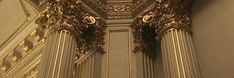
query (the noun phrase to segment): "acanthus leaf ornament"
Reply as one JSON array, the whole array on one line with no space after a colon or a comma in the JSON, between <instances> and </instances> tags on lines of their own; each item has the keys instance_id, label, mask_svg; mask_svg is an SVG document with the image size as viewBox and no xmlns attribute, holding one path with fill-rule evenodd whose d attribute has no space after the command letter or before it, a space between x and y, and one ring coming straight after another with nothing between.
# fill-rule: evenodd
<instances>
[{"instance_id":1,"label":"acanthus leaf ornament","mask_svg":"<svg viewBox=\"0 0 234 78\"><path fill-rule=\"evenodd\" d=\"M144 15L135 20L135 22L132 27L133 31L134 39L136 46L135 50L139 50L143 51L144 48L146 48L145 45L156 44L154 43L145 43L144 40L143 33L145 32L144 29L145 27L149 27L149 30L154 30L155 35L154 40L160 41L160 40L165 32L171 29L182 29L191 33L191 29L190 25L191 23L190 10L192 0L174 0L176 1L168 0L156 0L155 3L155 7Z\"/></svg>"},{"instance_id":2,"label":"acanthus leaf ornament","mask_svg":"<svg viewBox=\"0 0 234 78\"><path fill-rule=\"evenodd\" d=\"M99 19L93 15L87 12L81 8L81 4L78 0L77 2L71 1L62 1L48 0L47 2L46 0L47 8L47 9L41 13L39 18L35 21L39 26L39 28L41 28L46 32L50 31L51 30L68 30L72 32L73 32L76 37L77 45L77 58L78 58L86 53L90 51L99 51L103 52L102 45L103 47L104 43L103 38L105 33L104 31L106 27L105 26L100 19Z\"/></svg>"},{"instance_id":3,"label":"acanthus leaf ornament","mask_svg":"<svg viewBox=\"0 0 234 78\"><path fill-rule=\"evenodd\" d=\"M139 21L135 21L135 25L132 25L133 30L133 34L135 46L135 48L133 52L136 52L141 51L145 53L150 56L154 57L157 45L156 43L158 43L156 39L155 38L157 35L154 29L155 29L154 25L152 25L152 23L155 19L153 14L151 13L146 14L145 16L141 16L136 19Z\"/></svg>"}]
</instances>

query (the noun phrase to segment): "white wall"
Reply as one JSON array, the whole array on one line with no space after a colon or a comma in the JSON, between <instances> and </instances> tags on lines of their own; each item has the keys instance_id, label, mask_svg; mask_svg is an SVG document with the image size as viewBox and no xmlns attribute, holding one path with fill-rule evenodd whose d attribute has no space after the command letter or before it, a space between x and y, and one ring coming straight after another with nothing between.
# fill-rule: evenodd
<instances>
[{"instance_id":1,"label":"white wall","mask_svg":"<svg viewBox=\"0 0 234 78\"><path fill-rule=\"evenodd\" d=\"M197 0L193 6L192 13L192 21L193 19L192 26L194 32L193 35L195 47L196 50L199 63L203 77L204 78L234 78L234 0Z\"/></svg>"}]
</instances>

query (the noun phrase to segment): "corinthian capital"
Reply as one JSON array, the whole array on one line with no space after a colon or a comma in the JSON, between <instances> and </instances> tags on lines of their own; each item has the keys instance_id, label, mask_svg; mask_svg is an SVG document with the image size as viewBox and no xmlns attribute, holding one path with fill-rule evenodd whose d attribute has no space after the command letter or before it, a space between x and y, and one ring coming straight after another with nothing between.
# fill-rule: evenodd
<instances>
[{"instance_id":1,"label":"corinthian capital","mask_svg":"<svg viewBox=\"0 0 234 78\"><path fill-rule=\"evenodd\" d=\"M155 29L160 38L164 32L170 29L185 29L186 31L190 31L191 21L190 12L192 0L157 0L156 3L154 10L153 9L154 15L154 19L156 19L152 22L150 23L154 23Z\"/></svg>"},{"instance_id":2,"label":"corinthian capital","mask_svg":"<svg viewBox=\"0 0 234 78\"><path fill-rule=\"evenodd\" d=\"M59 31L60 30L68 30L72 32L77 38L77 45L78 50L81 54L93 49L99 49L100 51L101 46L104 45L103 38L105 27L103 21L100 20L99 17L97 17L89 13L81 8L82 5L80 1L70 0L47 0L46 3L46 5L47 9L41 13L39 18L35 21L39 26L39 28L43 29L46 33L47 32L51 30Z\"/></svg>"},{"instance_id":3,"label":"corinthian capital","mask_svg":"<svg viewBox=\"0 0 234 78\"><path fill-rule=\"evenodd\" d=\"M80 8L81 4L80 2L79 2L59 1L61 0L48 0L46 3L47 8L46 9L46 10L41 13L39 18L36 21L37 25L38 23L40 27L46 30L47 29L59 29L66 28L72 30L76 31L74 32L79 32L79 31L88 27L88 26L96 23L96 21L95 17L94 17Z\"/></svg>"},{"instance_id":4,"label":"corinthian capital","mask_svg":"<svg viewBox=\"0 0 234 78\"><path fill-rule=\"evenodd\" d=\"M187 31L191 32L190 29L191 24L190 9L192 4L192 0L156 0L155 3L155 8L154 8L150 11L144 15L142 16L141 20L137 20L138 25L136 25L141 27L145 26L149 26L154 28L157 35L157 38L161 38L162 34L166 33L164 32L170 29L185 29ZM134 27L133 25L133 29L135 29L138 27Z\"/></svg>"},{"instance_id":5,"label":"corinthian capital","mask_svg":"<svg viewBox=\"0 0 234 78\"><path fill-rule=\"evenodd\" d=\"M134 38L135 38L134 42L136 43L136 47L142 49L144 49L144 47L149 47L150 43L151 45L154 39L147 39L150 38L156 38L156 40L160 40L164 33L169 30L174 29L182 29L186 31L191 32L191 24L190 9L192 4L192 0L156 0L155 2L155 6L153 9L136 19L135 24L132 25ZM146 33L150 33L148 32L155 33L151 35L153 37L146 37L150 35L148 34L143 34ZM149 41L146 43L147 40L152 40L150 41Z\"/></svg>"}]
</instances>

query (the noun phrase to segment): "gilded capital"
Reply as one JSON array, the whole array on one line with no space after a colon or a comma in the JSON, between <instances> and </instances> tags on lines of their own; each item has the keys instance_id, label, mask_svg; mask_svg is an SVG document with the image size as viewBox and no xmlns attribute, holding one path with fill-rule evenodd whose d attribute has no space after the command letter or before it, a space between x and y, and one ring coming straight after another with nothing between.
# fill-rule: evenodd
<instances>
[{"instance_id":1,"label":"gilded capital","mask_svg":"<svg viewBox=\"0 0 234 78\"><path fill-rule=\"evenodd\" d=\"M157 31L158 37L158 38L162 38L161 37L167 30L174 29L183 29L190 32L191 26L191 22L190 11L192 3L192 0L159 0L155 2L157 3L156 4L154 10L153 9L154 15L154 23L153 21L155 28L156 33Z\"/></svg>"},{"instance_id":2,"label":"gilded capital","mask_svg":"<svg viewBox=\"0 0 234 78\"><path fill-rule=\"evenodd\" d=\"M150 46L154 40L160 40L164 33L172 29L181 29L186 31L191 32L191 24L190 9L192 4L192 0L156 0L154 8L141 16L140 16L137 18L132 26L133 30L134 41L136 44L136 49L140 49L143 50L143 49ZM147 36L150 36L149 34L145 34L143 33L148 33L150 32L155 34L151 34L151 36L152 37L148 37L149 38L155 38L153 39L147 39L147 37ZM147 40L151 40L151 41L146 42ZM153 45L152 47L154 47Z\"/></svg>"},{"instance_id":3,"label":"gilded capital","mask_svg":"<svg viewBox=\"0 0 234 78\"><path fill-rule=\"evenodd\" d=\"M152 10L148 12L144 15L140 17L141 18L135 21L139 24L136 26L149 26L154 28L157 35L157 39L160 39L163 34L168 30L173 29L185 29L187 31L191 32L191 24L190 9L192 4L192 0L156 0L155 2L155 6ZM133 29L138 28L135 26L133 26Z\"/></svg>"},{"instance_id":4,"label":"gilded capital","mask_svg":"<svg viewBox=\"0 0 234 78\"><path fill-rule=\"evenodd\" d=\"M56 0L48 0L46 3L46 10L41 13L40 12L40 16L36 21L36 22L39 26L45 30L52 29L61 29L66 28L74 31L78 33L79 33L79 31L88 27L88 26L96 23L96 20L94 16L93 16L81 9L81 3L79 2L72 2Z\"/></svg>"},{"instance_id":5,"label":"gilded capital","mask_svg":"<svg viewBox=\"0 0 234 78\"><path fill-rule=\"evenodd\" d=\"M44 3L46 3L46 10L41 13L40 12L40 16L35 22L40 26L38 27L42 29L46 32L50 31L51 30L59 31L60 30L68 30L72 32L76 37L78 52L79 52L78 55L81 55L89 51L90 50L96 49L97 50L101 50L98 48L101 48L104 43L103 39L105 27L103 21L97 17L88 12L81 8L82 5L80 1L70 0L48 0Z\"/></svg>"}]
</instances>

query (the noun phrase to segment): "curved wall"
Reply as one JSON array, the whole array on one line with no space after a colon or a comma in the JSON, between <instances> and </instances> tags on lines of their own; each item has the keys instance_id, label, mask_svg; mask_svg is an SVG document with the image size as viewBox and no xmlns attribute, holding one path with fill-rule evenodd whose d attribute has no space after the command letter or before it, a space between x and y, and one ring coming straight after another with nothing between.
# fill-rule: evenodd
<instances>
[{"instance_id":1,"label":"curved wall","mask_svg":"<svg viewBox=\"0 0 234 78\"><path fill-rule=\"evenodd\" d=\"M196 0L193 6L192 13L192 21L193 19L192 26L194 32L193 35L195 47L201 71L203 78L234 78L234 26L234 0Z\"/></svg>"}]
</instances>

